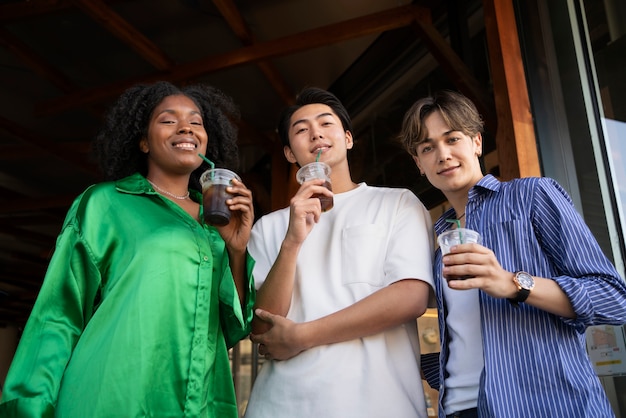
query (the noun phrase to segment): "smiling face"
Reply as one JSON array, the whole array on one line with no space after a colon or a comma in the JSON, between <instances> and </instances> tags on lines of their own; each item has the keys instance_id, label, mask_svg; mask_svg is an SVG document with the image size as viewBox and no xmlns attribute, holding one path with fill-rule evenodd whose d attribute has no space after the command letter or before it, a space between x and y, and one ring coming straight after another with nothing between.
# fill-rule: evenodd
<instances>
[{"instance_id":1,"label":"smiling face","mask_svg":"<svg viewBox=\"0 0 626 418\"><path fill-rule=\"evenodd\" d=\"M459 131L453 131L445 121L439 111L434 111L423 120L427 134L425 139L416 145L416 156L413 157L421 173L426 175L431 184L442 191L448 199L460 196L466 196L470 188L478 182L483 176L478 158L482 151L482 137L480 133L471 137Z\"/></svg>"},{"instance_id":2,"label":"smiling face","mask_svg":"<svg viewBox=\"0 0 626 418\"><path fill-rule=\"evenodd\" d=\"M290 145L284 147L285 156L289 162L303 165L315 161L321 151L319 160L325 162L332 167L337 164L343 163L347 164L347 150L352 148L353 144L351 131L345 131L340 120L328 105L320 104L310 104L301 107L291 115L288 133Z\"/></svg>"},{"instance_id":3,"label":"smiling face","mask_svg":"<svg viewBox=\"0 0 626 418\"><path fill-rule=\"evenodd\" d=\"M176 174L188 174L200 166L203 161L197 156L206 152L208 137L204 127L201 112L191 99L183 95L167 96L154 110L149 125L147 137L142 139L139 144L141 151L148 155L148 173L156 174L158 172Z\"/></svg>"}]
</instances>

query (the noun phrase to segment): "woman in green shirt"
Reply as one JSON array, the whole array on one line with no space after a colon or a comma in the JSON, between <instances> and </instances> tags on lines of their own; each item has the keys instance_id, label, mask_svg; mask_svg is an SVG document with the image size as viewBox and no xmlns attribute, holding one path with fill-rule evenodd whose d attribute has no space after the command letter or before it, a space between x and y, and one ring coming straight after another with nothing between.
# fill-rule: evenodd
<instances>
[{"instance_id":1,"label":"woman in green shirt","mask_svg":"<svg viewBox=\"0 0 626 418\"><path fill-rule=\"evenodd\" d=\"M167 82L130 87L110 111L95 143L101 166L108 181L88 187L74 202L67 215L39 295L26 326L5 383L0 410L0 417L45 417L82 418L113 417L238 417L227 349L248 335L255 293L251 276L253 260L245 252L254 217L251 192L240 182L232 180L229 205L233 215L228 226L214 227L203 222L199 175L209 167L198 154L204 154L219 167L233 166L237 160L236 127L229 121L239 114L231 100L218 90L207 86L192 86L180 89Z\"/></svg>"}]
</instances>

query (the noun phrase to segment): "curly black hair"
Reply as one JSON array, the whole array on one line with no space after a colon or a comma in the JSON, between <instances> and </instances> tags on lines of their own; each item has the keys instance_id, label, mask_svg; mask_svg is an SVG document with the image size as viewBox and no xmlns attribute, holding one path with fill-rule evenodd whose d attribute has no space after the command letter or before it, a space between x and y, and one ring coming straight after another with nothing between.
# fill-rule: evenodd
<instances>
[{"instance_id":1,"label":"curly black hair","mask_svg":"<svg viewBox=\"0 0 626 418\"><path fill-rule=\"evenodd\" d=\"M178 87L166 81L160 81L150 85L140 84L127 89L110 109L105 117L104 124L94 139L94 150L96 159L104 175L106 180L117 180L138 172L143 175L147 176L147 157L139 148L140 140L147 136L150 121L154 110L166 97L174 95L183 95L193 100L201 112L204 126L209 138L206 155L216 166L236 170L238 166L237 126L240 116L239 110L232 100L220 90L212 86L199 84ZM203 162L201 166L192 173L189 187L201 191L199 180L200 175L209 168L209 163Z\"/></svg>"}]
</instances>

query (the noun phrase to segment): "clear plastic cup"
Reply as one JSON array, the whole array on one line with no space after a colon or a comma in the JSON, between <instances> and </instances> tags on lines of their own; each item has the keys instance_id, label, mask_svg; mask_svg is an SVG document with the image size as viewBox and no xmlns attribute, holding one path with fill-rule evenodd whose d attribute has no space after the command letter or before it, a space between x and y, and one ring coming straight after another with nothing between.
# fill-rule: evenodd
<instances>
[{"instance_id":1,"label":"clear plastic cup","mask_svg":"<svg viewBox=\"0 0 626 418\"><path fill-rule=\"evenodd\" d=\"M438 242L442 252L442 256L450 252L450 248L455 245L466 243L481 243L481 238L480 234L476 231L470 229L464 228L455 228L447 231L438 236Z\"/></svg>"},{"instance_id":2,"label":"clear plastic cup","mask_svg":"<svg viewBox=\"0 0 626 418\"><path fill-rule=\"evenodd\" d=\"M200 182L202 186L204 219L207 223L217 226L223 226L228 224L232 213L226 204L226 200L232 198L232 194L227 192L226 189L231 183L232 178L242 181L237 174L230 170L222 168L215 168L205 171L200 178Z\"/></svg>"},{"instance_id":3,"label":"clear plastic cup","mask_svg":"<svg viewBox=\"0 0 626 418\"><path fill-rule=\"evenodd\" d=\"M324 162L317 161L305 165L300 168L296 174L296 178L299 183L300 184L313 179L324 179L325 183L322 185L332 192L331 180L330 179L331 168ZM321 194L311 196L319 198L321 204L322 212L325 212L333 208L334 202L333 197L326 196Z\"/></svg>"},{"instance_id":4,"label":"clear plastic cup","mask_svg":"<svg viewBox=\"0 0 626 418\"><path fill-rule=\"evenodd\" d=\"M456 228L445 232L438 236L439 245L443 256L449 253L451 246L468 243L476 243L481 244L481 235L476 231L465 228ZM458 276L451 276L449 275L445 277L449 280L462 280L474 277L470 275Z\"/></svg>"}]
</instances>

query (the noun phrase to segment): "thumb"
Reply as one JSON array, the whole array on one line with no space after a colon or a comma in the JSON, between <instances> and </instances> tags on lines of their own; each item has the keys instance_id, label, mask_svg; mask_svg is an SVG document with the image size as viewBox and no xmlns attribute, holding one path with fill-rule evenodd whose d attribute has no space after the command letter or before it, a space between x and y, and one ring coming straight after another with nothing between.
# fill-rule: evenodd
<instances>
[{"instance_id":1,"label":"thumb","mask_svg":"<svg viewBox=\"0 0 626 418\"><path fill-rule=\"evenodd\" d=\"M266 311L261 309L256 309L255 311L255 315L261 320L270 324L273 324L273 319L274 315L269 312Z\"/></svg>"}]
</instances>

